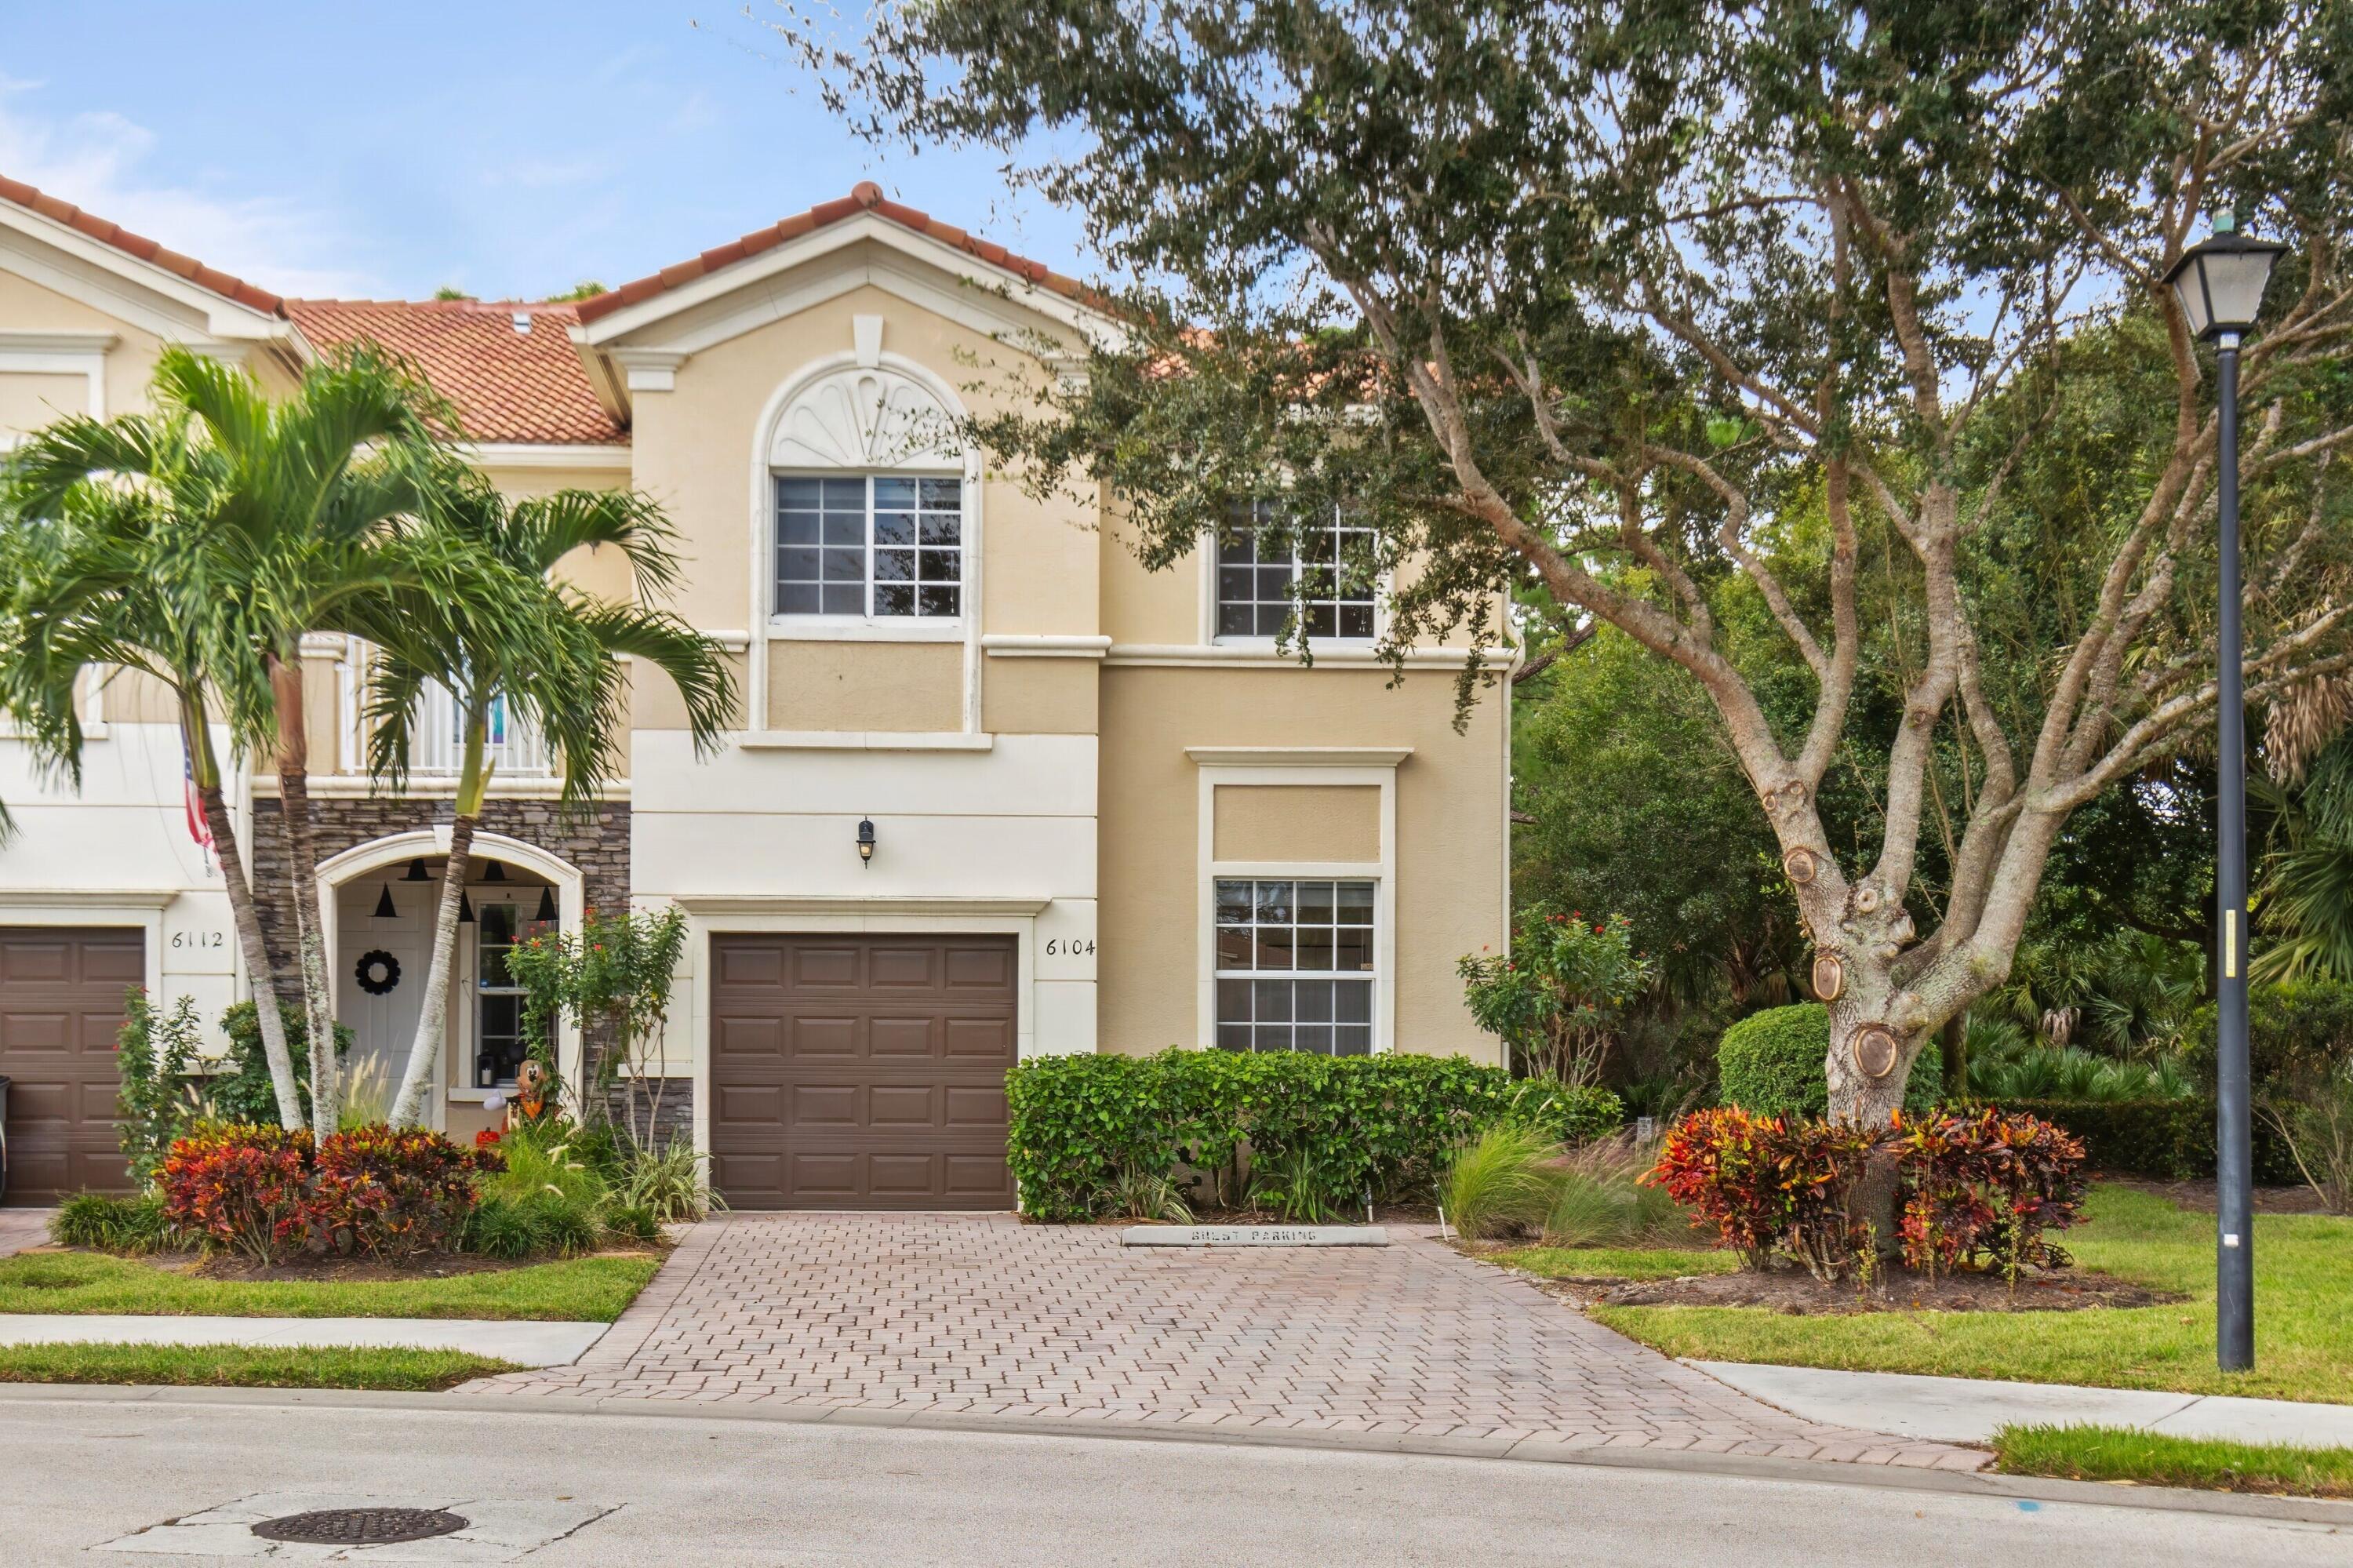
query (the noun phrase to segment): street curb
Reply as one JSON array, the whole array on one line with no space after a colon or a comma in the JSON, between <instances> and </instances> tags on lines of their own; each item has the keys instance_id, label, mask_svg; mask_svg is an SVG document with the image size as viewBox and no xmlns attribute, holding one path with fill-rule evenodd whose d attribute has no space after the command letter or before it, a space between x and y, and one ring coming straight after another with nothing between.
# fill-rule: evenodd
<instances>
[{"instance_id":1,"label":"street curb","mask_svg":"<svg viewBox=\"0 0 2353 1568\"><path fill-rule=\"evenodd\" d=\"M1562 1447L1534 1441L1359 1433L1203 1429L1166 1423L1098 1422L805 1405L746 1405L399 1392L63 1384L0 1384L0 1404L71 1403L491 1412L515 1416L632 1418L887 1429L1053 1438L1077 1438L1456 1458L1689 1474L1966 1496L1995 1500L2136 1509L2316 1524L2353 1531L2353 1503L1917 1468L1637 1448Z\"/></svg>"}]
</instances>

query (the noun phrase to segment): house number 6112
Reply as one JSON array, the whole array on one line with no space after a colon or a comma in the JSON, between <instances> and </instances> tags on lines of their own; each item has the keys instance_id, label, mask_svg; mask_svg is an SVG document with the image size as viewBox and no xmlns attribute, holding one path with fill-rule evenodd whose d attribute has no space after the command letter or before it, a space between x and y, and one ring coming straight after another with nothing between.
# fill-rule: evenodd
<instances>
[{"instance_id":1,"label":"house number 6112","mask_svg":"<svg viewBox=\"0 0 2353 1568\"><path fill-rule=\"evenodd\" d=\"M1044 945L1044 953L1049 956L1093 956L1096 949L1095 939L1072 938L1054 938L1047 940Z\"/></svg>"},{"instance_id":2,"label":"house number 6112","mask_svg":"<svg viewBox=\"0 0 2353 1568\"><path fill-rule=\"evenodd\" d=\"M170 945L174 949L189 950L218 949L226 947L225 934L217 930L201 931L175 931L171 935Z\"/></svg>"}]
</instances>

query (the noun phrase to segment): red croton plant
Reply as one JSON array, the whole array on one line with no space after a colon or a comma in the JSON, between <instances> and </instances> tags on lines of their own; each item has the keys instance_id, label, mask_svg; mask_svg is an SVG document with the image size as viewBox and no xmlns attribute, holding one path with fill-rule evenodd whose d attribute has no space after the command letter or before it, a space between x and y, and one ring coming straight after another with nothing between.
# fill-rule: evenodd
<instances>
[{"instance_id":1,"label":"red croton plant","mask_svg":"<svg viewBox=\"0 0 2353 1568\"><path fill-rule=\"evenodd\" d=\"M167 1216L176 1227L267 1266L301 1253L367 1255L393 1262L450 1245L475 1205L475 1175L502 1168L496 1149L465 1150L436 1132L371 1126L339 1132L318 1143L308 1131L241 1124L207 1125L174 1143L157 1176Z\"/></svg>"},{"instance_id":2,"label":"red croton plant","mask_svg":"<svg viewBox=\"0 0 2353 1568\"><path fill-rule=\"evenodd\" d=\"M1715 1226L1724 1245L1740 1252L1745 1267L1762 1270L1783 1254L1828 1282L1861 1266L1880 1239L1856 1212L1857 1191L1874 1156L1891 1156L1899 1181L1901 1245L1906 1266L1926 1272L1996 1265L2015 1277L2020 1267L2061 1267L2071 1260L2046 1234L2079 1223L2084 1146L2063 1129L2030 1116L2006 1114L1990 1107L1970 1113L1894 1119L1883 1129L1841 1121L1795 1121L1726 1107L1693 1113L1670 1128L1647 1180Z\"/></svg>"}]
</instances>

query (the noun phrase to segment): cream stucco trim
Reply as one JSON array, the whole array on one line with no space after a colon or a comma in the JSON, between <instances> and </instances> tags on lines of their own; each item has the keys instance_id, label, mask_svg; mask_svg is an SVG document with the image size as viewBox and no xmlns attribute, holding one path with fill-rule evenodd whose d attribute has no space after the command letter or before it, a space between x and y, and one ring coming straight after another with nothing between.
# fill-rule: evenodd
<instances>
[{"instance_id":1,"label":"cream stucco trim","mask_svg":"<svg viewBox=\"0 0 2353 1568\"><path fill-rule=\"evenodd\" d=\"M1410 747L1306 747L1288 749L1205 747L1186 748L1198 767L1197 847L1197 1040L1206 1047L1216 1043L1216 934L1214 883L1219 878L1373 879L1376 885L1376 975L1372 1050L1379 1054L1394 1048L1397 1001L1397 766L1412 754ZM1215 855L1216 791L1219 786L1287 786L1360 785L1378 788L1379 859L1369 863L1305 861L1219 862Z\"/></svg>"},{"instance_id":2,"label":"cream stucco trim","mask_svg":"<svg viewBox=\"0 0 2353 1568\"><path fill-rule=\"evenodd\" d=\"M1113 643L1108 636L1032 634L987 634L981 638L982 650L989 657L1059 658L1103 659Z\"/></svg>"},{"instance_id":3,"label":"cream stucco trim","mask_svg":"<svg viewBox=\"0 0 2353 1568\"><path fill-rule=\"evenodd\" d=\"M0 373L83 376L89 395L86 411L93 419L105 418L105 355L120 340L120 334L111 333L37 332L0 331Z\"/></svg>"},{"instance_id":4,"label":"cream stucco trim","mask_svg":"<svg viewBox=\"0 0 2353 1568\"><path fill-rule=\"evenodd\" d=\"M578 443L483 442L460 449L465 460L479 466L501 469L582 470L628 472L633 465L633 450L628 444Z\"/></svg>"},{"instance_id":5,"label":"cream stucco trim","mask_svg":"<svg viewBox=\"0 0 2353 1568\"><path fill-rule=\"evenodd\" d=\"M1187 757L1203 768L1236 768L1293 769L1363 768L1393 769L1414 753L1412 747L1187 747ZM1314 778L1277 779L1272 782L1329 784L1358 782L1319 772ZM1217 780L1228 784L1244 784L1261 780L1229 778Z\"/></svg>"},{"instance_id":6,"label":"cream stucco trim","mask_svg":"<svg viewBox=\"0 0 2353 1568\"><path fill-rule=\"evenodd\" d=\"M418 857L448 854L453 831L447 823L396 834L355 845L319 863L317 882L329 977L340 976L337 953L339 912L336 891L342 885L368 873ZM557 890L561 929L577 931L586 912L585 874L570 863L536 845L499 833L478 831L473 840L469 860L495 860L521 867L552 883ZM559 1022L557 1044L559 1074L566 1084L578 1084L582 1068L581 1033L575 1022ZM432 1125L438 1129L446 1128L446 1106L452 1097L462 1100L473 1097L458 1092L460 1086L432 1097ZM451 1047L445 1040L445 1070Z\"/></svg>"},{"instance_id":7,"label":"cream stucco trim","mask_svg":"<svg viewBox=\"0 0 2353 1568\"><path fill-rule=\"evenodd\" d=\"M863 932L906 935L1009 934L1017 937L1017 1059L1027 1060L1036 1054L1038 920L1052 901L1043 896L863 896L805 895L681 895L674 901L688 913L691 963L689 1021L696 1150L710 1152L712 990L711 938L717 935Z\"/></svg>"},{"instance_id":8,"label":"cream stucco trim","mask_svg":"<svg viewBox=\"0 0 2353 1568\"><path fill-rule=\"evenodd\" d=\"M26 207L0 202L0 228L20 238L8 247L7 270L115 315L159 337L184 342L199 352L237 353L241 348L228 341L199 341L191 335L192 326L213 340L273 343L296 356L309 349L291 322L247 306ZM59 256L68 265L59 266L25 250L26 240ZM146 297L128 294L126 285Z\"/></svg>"},{"instance_id":9,"label":"cream stucco trim","mask_svg":"<svg viewBox=\"0 0 2353 1568\"><path fill-rule=\"evenodd\" d=\"M996 736L990 733L968 731L924 732L785 731L765 730L741 733L735 743L746 751L767 750L986 751L994 750Z\"/></svg>"},{"instance_id":10,"label":"cream stucco trim","mask_svg":"<svg viewBox=\"0 0 2353 1568\"><path fill-rule=\"evenodd\" d=\"M1370 644L1318 641L1309 644L1314 664L1293 653L1280 653L1267 640L1252 640L1250 643L1186 644L1113 643L1108 650L1105 662L1113 666L1187 668L1278 668L1308 669L1328 665L1358 668L1387 665L1390 660ZM1458 667L1469 660L1470 650L1447 648L1404 650L1404 662L1409 666ZM1501 668L1514 652L1506 647L1482 650L1482 659Z\"/></svg>"}]
</instances>

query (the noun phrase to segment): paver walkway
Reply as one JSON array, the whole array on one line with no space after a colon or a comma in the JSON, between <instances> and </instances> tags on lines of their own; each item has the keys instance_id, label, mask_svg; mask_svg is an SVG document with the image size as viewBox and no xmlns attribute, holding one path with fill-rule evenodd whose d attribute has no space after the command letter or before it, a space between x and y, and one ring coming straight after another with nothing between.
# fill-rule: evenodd
<instances>
[{"instance_id":1,"label":"paver walkway","mask_svg":"<svg viewBox=\"0 0 2353 1568\"><path fill-rule=\"evenodd\" d=\"M1533 1446L1652 1448L1968 1470L1987 1462L1981 1452L1806 1421L1773 1408L1602 1328L1525 1282L1417 1235L1380 1249L1123 1249L1115 1227L1023 1225L1009 1216L764 1214L726 1216L692 1228L663 1270L598 1345L570 1368L480 1380L466 1391L596 1401L754 1402L1264 1431L1271 1428L1514 1440Z\"/></svg>"},{"instance_id":2,"label":"paver walkway","mask_svg":"<svg viewBox=\"0 0 2353 1568\"><path fill-rule=\"evenodd\" d=\"M55 1211L47 1208L0 1207L0 1258L26 1248L47 1243L47 1224Z\"/></svg>"}]
</instances>

